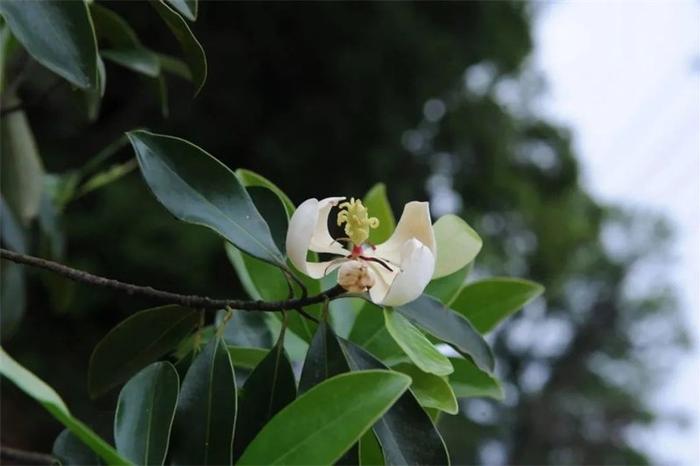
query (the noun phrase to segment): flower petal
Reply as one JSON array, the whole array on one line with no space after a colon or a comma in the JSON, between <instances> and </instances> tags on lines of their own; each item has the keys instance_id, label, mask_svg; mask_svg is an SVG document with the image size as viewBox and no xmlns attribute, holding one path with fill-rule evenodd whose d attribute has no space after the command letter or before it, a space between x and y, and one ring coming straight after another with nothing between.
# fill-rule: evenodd
<instances>
[{"instance_id":1,"label":"flower petal","mask_svg":"<svg viewBox=\"0 0 700 466\"><path fill-rule=\"evenodd\" d=\"M286 240L286 250L292 264L301 272L313 278L320 278L334 269L334 267L329 267L331 261L315 263L306 261L308 251L331 253L344 256L350 253L330 236L327 226L328 216L332 207L341 201L344 197L331 197L319 201L313 198L306 200L296 209L289 222Z\"/></svg>"},{"instance_id":2,"label":"flower petal","mask_svg":"<svg viewBox=\"0 0 700 466\"><path fill-rule=\"evenodd\" d=\"M370 297L376 304L388 306L399 306L412 301L419 297L431 280L435 265L435 256L428 246L415 239L410 239L402 245L400 252L400 269L399 273L387 271L373 262L371 269L375 274L375 284L370 290ZM393 280L390 275L394 275Z\"/></svg>"},{"instance_id":3,"label":"flower petal","mask_svg":"<svg viewBox=\"0 0 700 466\"><path fill-rule=\"evenodd\" d=\"M406 204L400 219L395 230L389 239L383 243L377 246L373 253L374 256L386 259L396 264L400 263L403 245L409 240L415 238L428 248L435 258L437 255L437 251L428 202L422 202L414 201Z\"/></svg>"}]
</instances>

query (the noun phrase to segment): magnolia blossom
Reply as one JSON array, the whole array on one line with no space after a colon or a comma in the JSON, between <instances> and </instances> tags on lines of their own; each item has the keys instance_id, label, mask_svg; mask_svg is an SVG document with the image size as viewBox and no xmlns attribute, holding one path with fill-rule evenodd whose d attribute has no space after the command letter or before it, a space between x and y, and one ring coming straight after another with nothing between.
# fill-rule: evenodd
<instances>
[{"instance_id":1,"label":"magnolia blossom","mask_svg":"<svg viewBox=\"0 0 700 466\"><path fill-rule=\"evenodd\" d=\"M405 205L403 212L395 230L388 240L378 245L368 244L370 229L378 227L379 219L369 216L367 209L359 199L343 202L345 197L332 197L319 200L314 198L304 201L297 209L290 220L286 241L287 252L291 261L299 271L313 278L320 278L338 269L338 283L351 293L368 291L371 299L376 304L388 306L399 306L419 297L433 276L436 257L436 245L427 202L411 202ZM328 228L328 216L335 205L341 209L336 218L338 226L343 226L346 237L336 240L331 237ZM336 256L332 259L320 262L311 262L307 260L308 251Z\"/></svg>"}]
</instances>

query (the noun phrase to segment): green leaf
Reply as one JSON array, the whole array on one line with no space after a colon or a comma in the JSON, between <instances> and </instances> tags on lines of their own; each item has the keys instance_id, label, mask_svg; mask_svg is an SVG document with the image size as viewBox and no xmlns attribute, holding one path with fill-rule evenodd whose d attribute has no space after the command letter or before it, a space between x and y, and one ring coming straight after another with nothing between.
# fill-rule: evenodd
<instances>
[{"instance_id":1,"label":"green leaf","mask_svg":"<svg viewBox=\"0 0 700 466\"><path fill-rule=\"evenodd\" d=\"M150 365L131 378L120 393L116 409L114 431L115 442L118 452L135 464L146 465L162 465L165 461L171 429L179 392L179 377L173 365L167 362L157 362Z\"/></svg>"},{"instance_id":2,"label":"green leaf","mask_svg":"<svg viewBox=\"0 0 700 466\"><path fill-rule=\"evenodd\" d=\"M381 445L386 465L450 465L450 460L444 442L427 413L420 405L412 393L408 391L402 395L392 408L374 425L373 429ZM341 341L352 370L387 369L382 363L358 346L348 341Z\"/></svg>"},{"instance_id":3,"label":"green leaf","mask_svg":"<svg viewBox=\"0 0 700 466\"><path fill-rule=\"evenodd\" d=\"M75 466L100 465L104 464L99 457L72 433L65 428L57 437L54 442L52 450L52 454L60 461L63 466Z\"/></svg>"},{"instance_id":4,"label":"green leaf","mask_svg":"<svg viewBox=\"0 0 700 466\"><path fill-rule=\"evenodd\" d=\"M422 406L428 408L434 408L452 414L457 414L458 410L458 404L454 393L451 387L445 378L424 372L412 364L402 363L392 367L392 370L396 370L410 376L412 380L411 390Z\"/></svg>"},{"instance_id":5,"label":"green leaf","mask_svg":"<svg viewBox=\"0 0 700 466\"><path fill-rule=\"evenodd\" d=\"M213 230L245 252L265 261L285 268L285 260L273 240L268 226L256 208L247 192L233 172L215 158L198 147L182 139L143 131L134 131L127 134L135 150L144 178L159 201L175 216L184 221L205 226Z\"/></svg>"},{"instance_id":6,"label":"green leaf","mask_svg":"<svg viewBox=\"0 0 700 466\"><path fill-rule=\"evenodd\" d=\"M367 192L363 200L369 212L370 216L377 218L380 222L378 228L370 230L369 242L372 244L379 244L389 239L396 227L396 221L386 194L386 186L382 183L377 183Z\"/></svg>"},{"instance_id":7,"label":"green leaf","mask_svg":"<svg viewBox=\"0 0 700 466\"><path fill-rule=\"evenodd\" d=\"M385 308L384 312L385 324L388 331L393 338L414 364L415 364L425 372L431 373L437 375L447 375L453 371L452 365L447 357L440 353L430 341L415 327L397 311Z\"/></svg>"},{"instance_id":8,"label":"green leaf","mask_svg":"<svg viewBox=\"0 0 700 466\"><path fill-rule=\"evenodd\" d=\"M293 203L283 191L268 179L252 171L245 169L239 169L235 171L241 182L246 188L253 187L260 187L268 189L276 195L280 201L285 211L287 218L291 217L295 210L295 207Z\"/></svg>"},{"instance_id":9,"label":"green leaf","mask_svg":"<svg viewBox=\"0 0 700 466\"><path fill-rule=\"evenodd\" d=\"M232 446L237 408L237 393L233 367L229 354L221 338L216 338L211 340L199 355L193 361L183 381L176 411L173 427L172 445L170 450L172 465L218 465L231 463Z\"/></svg>"},{"instance_id":10,"label":"green leaf","mask_svg":"<svg viewBox=\"0 0 700 466\"><path fill-rule=\"evenodd\" d=\"M199 321L199 315L196 311L176 305L169 305L141 311L126 319L113 328L96 346L91 356L88 375L88 391L92 397L101 396L116 386L126 381L143 368L176 348L179 343L193 331Z\"/></svg>"},{"instance_id":11,"label":"green leaf","mask_svg":"<svg viewBox=\"0 0 700 466\"><path fill-rule=\"evenodd\" d=\"M449 306L450 302L455 298L463 286L467 277L472 269L472 263L464 267L453 273L437 279L432 280L425 289L424 293L437 299L447 306Z\"/></svg>"},{"instance_id":12,"label":"green leaf","mask_svg":"<svg viewBox=\"0 0 700 466\"><path fill-rule=\"evenodd\" d=\"M336 375L351 371L342 350L335 335L327 322L322 322L318 327L309 347L301 375L299 385L299 393L302 394L322 382Z\"/></svg>"},{"instance_id":13,"label":"green leaf","mask_svg":"<svg viewBox=\"0 0 700 466\"><path fill-rule=\"evenodd\" d=\"M129 161L122 163L115 164L108 168L92 176L82 184L76 197L82 196L93 191L101 188L118 180L124 176L132 172L138 165L135 159L130 159Z\"/></svg>"},{"instance_id":14,"label":"green leaf","mask_svg":"<svg viewBox=\"0 0 700 466\"><path fill-rule=\"evenodd\" d=\"M478 367L489 372L493 371L495 362L491 349L483 338L472 326L469 321L453 310L444 306L434 298L424 295L412 302L396 308L399 313L435 337L450 345L462 354L472 358Z\"/></svg>"},{"instance_id":15,"label":"green leaf","mask_svg":"<svg viewBox=\"0 0 700 466\"><path fill-rule=\"evenodd\" d=\"M349 339L361 346L380 359L385 361L392 362L398 359L405 357L403 350L398 346L389 333L385 325L384 316L381 308L371 303L365 303L359 313L349 336Z\"/></svg>"},{"instance_id":16,"label":"green leaf","mask_svg":"<svg viewBox=\"0 0 700 466\"><path fill-rule=\"evenodd\" d=\"M462 289L451 305L457 311L469 319L476 329L483 334L492 330L503 320L543 293L544 287L537 283L525 280L512 278L491 278L469 284Z\"/></svg>"},{"instance_id":17,"label":"green leaf","mask_svg":"<svg viewBox=\"0 0 700 466\"><path fill-rule=\"evenodd\" d=\"M473 261L481 249L482 245L482 241L478 234L462 219L452 214L448 214L440 218L433 226L434 230L437 248L437 258L433 278L439 278L454 273Z\"/></svg>"},{"instance_id":18,"label":"green leaf","mask_svg":"<svg viewBox=\"0 0 700 466\"><path fill-rule=\"evenodd\" d=\"M81 88L93 88L97 86L97 45L94 31L85 1L42 1L2 0L0 4L0 13L6 20L15 36L37 61L73 84Z\"/></svg>"},{"instance_id":19,"label":"green leaf","mask_svg":"<svg viewBox=\"0 0 700 466\"><path fill-rule=\"evenodd\" d=\"M195 21L197 16L198 8L198 0L167 0L170 5L186 18L191 21Z\"/></svg>"},{"instance_id":20,"label":"green leaf","mask_svg":"<svg viewBox=\"0 0 700 466\"><path fill-rule=\"evenodd\" d=\"M223 337L227 345L247 347L266 348L270 348L273 342L271 333L266 323L266 316L261 313L235 310L225 327ZM222 317L225 311L221 311L216 317Z\"/></svg>"},{"instance_id":21,"label":"green leaf","mask_svg":"<svg viewBox=\"0 0 700 466\"><path fill-rule=\"evenodd\" d=\"M269 353L269 350L256 347L248 347L228 346L227 348L231 359L234 366L249 369L253 369L262 362Z\"/></svg>"},{"instance_id":22,"label":"green leaf","mask_svg":"<svg viewBox=\"0 0 700 466\"><path fill-rule=\"evenodd\" d=\"M34 137L24 112L19 110L3 116L0 120L0 181L2 195L12 211L23 225L27 225L29 221L36 217L39 211L44 181L44 171L43 166ZM10 106L20 103L18 99L11 95L3 102Z\"/></svg>"},{"instance_id":23,"label":"green leaf","mask_svg":"<svg viewBox=\"0 0 700 466\"><path fill-rule=\"evenodd\" d=\"M394 372L373 370L338 375L325 381L305 393L275 416L263 429L245 451L238 464L243 465L287 465L332 464L342 456L394 403L409 386L410 380L407 376Z\"/></svg>"},{"instance_id":24,"label":"green leaf","mask_svg":"<svg viewBox=\"0 0 700 466\"><path fill-rule=\"evenodd\" d=\"M291 364L285 353L281 340L265 357L249 376L239 393L239 411L233 449L233 461L236 462L245 449L270 419L296 398L296 383Z\"/></svg>"},{"instance_id":25,"label":"green leaf","mask_svg":"<svg viewBox=\"0 0 700 466\"><path fill-rule=\"evenodd\" d=\"M243 253L228 242L225 246L226 253L237 274L246 293L253 299L274 301L287 299L289 291L288 285L283 272L278 267L254 258Z\"/></svg>"},{"instance_id":26,"label":"green leaf","mask_svg":"<svg viewBox=\"0 0 700 466\"><path fill-rule=\"evenodd\" d=\"M181 46L185 60L188 64L195 89L195 95L199 93L205 83L207 75L207 62L204 50L190 29L185 20L176 12L168 6L161 0L156 0L151 3L169 28Z\"/></svg>"},{"instance_id":27,"label":"green leaf","mask_svg":"<svg viewBox=\"0 0 700 466\"><path fill-rule=\"evenodd\" d=\"M457 398L468 397L488 397L500 400L504 398L503 390L498 380L490 375L482 371L469 360L458 358L450 358L455 370L449 377L449 381Z\"/></svg>"},{"instance_id":28,"label":"green leaf","mask_svg":"<svg viewBox=\"0 0 700 466\"><path fill-rule=\"evenodd\" d=\"M98 38L107 42L111 48L100 50L100 54L105 58L127 68L150 77L158 77L160 73L160 60L157 54L142 45L136 33L122 17L108 8L93 2L90 6L90 11L95 27Z\"/></svg>"},{"instance_id":29,"label":"green leaf","mask_svg":"<svg viewBox=\"0 0 700 466\"><path fill-rule=\"evenodd\" d=\"M0 346L0 373L14 383L18 388L44 406L46 410L65 426L86 445L110 465L125 465L130 464L127 460L120 456L114 448L98 436L87 426L71 415L64 402L56 392L42 380L15 361Z\"/></svg>"},{"instance_id":30,"label":"green leaf","mask_svg":"<svg viewBox=\"0 0 700 466\"><path fill-rule=\"evenodd\" d=\"M365 433L360 440L359 445L359 464L362 466L384 466L385 464L381 447L375 433L371 430Z\"/></svg>"}]
</instances>

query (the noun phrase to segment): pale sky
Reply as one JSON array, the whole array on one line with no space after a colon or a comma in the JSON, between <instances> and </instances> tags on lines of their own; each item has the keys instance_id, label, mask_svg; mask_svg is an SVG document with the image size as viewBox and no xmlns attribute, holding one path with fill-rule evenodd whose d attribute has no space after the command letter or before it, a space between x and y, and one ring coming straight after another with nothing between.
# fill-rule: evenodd
<instances>
[{"instance_id":1,"label":"pale sky","mask_svg":"<svg viewBox=\"0 0 700 466\"><path fill-rule=\"evenodd\" d=\"M700 1L629 1L607 2L573 1L546 5L536 16L534 65L546 76L548 88L541 111L573 129L575 147L582 165L585 186L601 201L660 212L670 219L676 232L671 258L666 269L669 279L676 287L686 322L696 346L692 354L681 362L665 387L654 395L651 403L663 412L677 410L691 415L695 422L693 428L685 432L665 424L652 431L636 433L633 439L663 464L700 465L700 256Z\"/></svg>"}]
</instances>

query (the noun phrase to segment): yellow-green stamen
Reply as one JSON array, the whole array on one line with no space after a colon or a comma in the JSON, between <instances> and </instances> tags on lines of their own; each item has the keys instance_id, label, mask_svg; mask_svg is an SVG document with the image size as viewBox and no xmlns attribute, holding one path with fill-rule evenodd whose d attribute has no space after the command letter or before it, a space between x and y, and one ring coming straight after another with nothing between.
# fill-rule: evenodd
<instances>
[{"instance_id":1,"label":"yellow-green stamen","mask_svg":"<svg viewBox=\"0 0 700 466\"><path fill-rule=\"evenodd\" d=\"M369 237L371 227L373 229L379 227L379 220L375 217L369 217L367 209L359 199L351 198L350 201L343 202L339 206L341 210L338 214L337 219L337 225L340 226L345 223L344 231L348 238L352 241L354 245L359 246L366 242Z\"/></svg>"}]
</instances>

